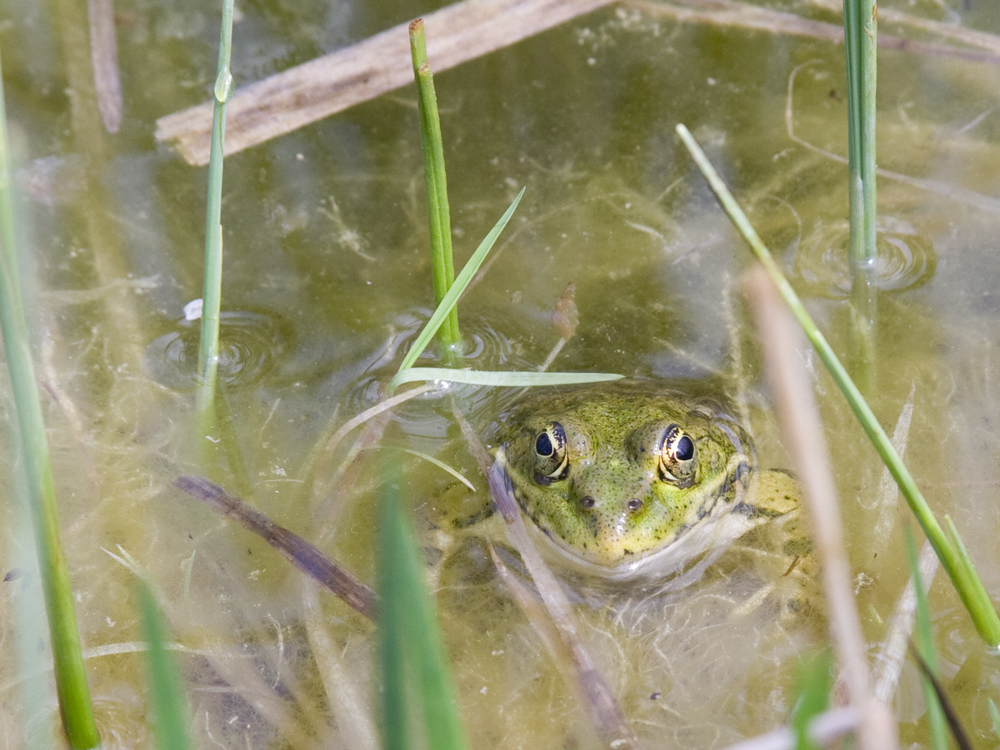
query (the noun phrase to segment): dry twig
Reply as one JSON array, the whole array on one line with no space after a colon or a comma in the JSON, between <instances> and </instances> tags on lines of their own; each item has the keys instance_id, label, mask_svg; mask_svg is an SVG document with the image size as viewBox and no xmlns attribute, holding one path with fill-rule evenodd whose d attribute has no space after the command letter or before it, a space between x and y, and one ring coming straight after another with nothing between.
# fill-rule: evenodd
<instances>
[{"instance_id":1,"label":"dry twig","mask_svg":"<svg viewBox=\"0 0 1000 750\"><path fill-rule=\"evenodd\" d=\"M831 636L851 705L863 716L859 732L862 747L872 750L889 750L898 746L894 723L886 707L872 700L868 666L865 657L865 646L851 583L851 572L843 541L843 533L833 475L808 376L797 353L802 336L773 285L762 269L755 269L746 283L765 355L768 377L791 458L802 484L822 573L822 581L829 608Z\"/></svg>"},{"instance_id":2,"label":"dry twig","mask_svg":"<svg viewBox=\"0 0 1000 750\"><path fill-rule=\"evenodd\" d=\"M104 126L109 133L118 133L121 124L123 106L115 31L113 0L88 0L88 10L91 52L95 88L98 106Z\"/></svg>"},{"instance_id":3,"label":"dry twig","mask_svg":"<svg viewBox=\"0 0 1000 750\"><path fill-rule=\"evenodd\" d=\"M226 155L249 148L414 81L407 22L353 45L292 68L237 90L227 105ZM436 73L513 44L611 2L607 0L492 0L488 3L465 0L425 16L428 56L433 60ZM160 141L175 141L180 154L192 165L208 164L213 102L208 102L161 118L157 122L156 138Z\"/></svg>"}]
</instances>

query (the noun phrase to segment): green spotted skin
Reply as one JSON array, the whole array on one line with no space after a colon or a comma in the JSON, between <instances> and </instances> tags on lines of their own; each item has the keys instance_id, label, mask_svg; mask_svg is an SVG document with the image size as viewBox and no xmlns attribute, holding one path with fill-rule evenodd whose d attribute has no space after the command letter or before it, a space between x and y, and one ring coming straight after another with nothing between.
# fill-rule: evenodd
<instances>
[{"instance_id":1,"label":"green spotted skin","mask_svg":"<svg viewBox=\"0 0 1000 750\"><path fill-rule=\"evenodd\" d=\"M683 547L680 557L693 558L724 536L730 541L755 524L760 515L744 501L754 469L753 447L746 433L714 403L667 390L655 381L630 380L528 395L502 416L497 441L519 505L536 526L567 557L616 578L647 570L653 557L670 557L672 566L684 562L662 552L674 546ZM724 534L716 533L727 515L736 520Z\"/></svg>"}]
</instances>

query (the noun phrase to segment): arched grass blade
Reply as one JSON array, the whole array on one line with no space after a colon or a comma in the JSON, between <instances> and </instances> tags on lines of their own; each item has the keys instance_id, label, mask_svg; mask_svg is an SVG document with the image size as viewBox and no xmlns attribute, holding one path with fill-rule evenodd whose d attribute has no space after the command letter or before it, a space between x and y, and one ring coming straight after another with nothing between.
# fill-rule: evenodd
<instances>
[{"instance_id":1,"label":"arched grass blade","mask_svg":"<svg viewBox=\"0 0 1000 750\"><path fill-rule=\"evenodd\" d=\"M978 632L991 648L1000 647L1000 620L980 578L972 566L963 562L958 551L945 534L905 465L859 390L810 316L766 247L721 178L685 126L678 123L676 130L729 217L778 290L834 380L895 480L954 585Z\"/></svg>"},{"instance_id":2,"label":"arched grass blade","mask_svg":"<svg viewBox=\"0 0 1000 750\"><path fill-rule=\"evenodd\" d=\"M501 387L529 387L567 385L600 382L622 379L623 375L610 373L544 373L536 371L483 371L442 368L410 368L400 371L390 382L388 388L390 392L404 383L422 381L444 381L474 385Z\"/></svg>"},{"instance_id":3,"label":"arched grass blade","mask_svg":"<svg viewBox=\"0 0 1000 750\"><path fill-rule=\"evenodd\" d=\"M524 193L523 188L506 211L480 244L455 280L423 329L414 342L399 369L400 372L411 367L426 348L479 269L486 257L510 219ZM392 390L391 386L388 391L391 396Z\"/></svg>"},{"instance_id":4,"label":"arched grass blade","mask_svg":"<svg viewBox=\"0 0 1000 750\"><path fill-rule=\"evenodd\" d=\"M8 154L2 75L0 70L0 325L17 415L18 430L46 610L50 634L57 691L64 730L72 749L88 749L98 746L100 741L93 714L83 661L70 578L60 538L59 522L45 428L32 358L19 278Z\"/></svg>"}]
</instances>

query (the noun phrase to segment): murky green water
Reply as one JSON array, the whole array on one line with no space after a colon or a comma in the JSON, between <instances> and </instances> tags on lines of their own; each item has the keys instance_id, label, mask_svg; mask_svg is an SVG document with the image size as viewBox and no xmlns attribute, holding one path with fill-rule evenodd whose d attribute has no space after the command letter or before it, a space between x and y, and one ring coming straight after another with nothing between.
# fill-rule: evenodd
<instances>
[{"instance_id":1,"label":"murky green water","mask_svg":"<svg viewBox=\"0 0 1000 750\"><path fill-rule=\"evenodd\" d=\"M371 625L307 582L262 543L170 487L179 473L210 473L237 493L251 488L264 512L318 544L370 581L376 475L364 466L347 494L324 486L332 467L314 467L307 457L328 430L369 406L429 309L430 288L417 115L413 91L400 90L226 160L223 212L230 411L230 469L206 468L200 455L190 380L192 333L182 306L200 296L206 170L188 166L152 137L156 118L207 99L215 74L218 15L199 2L117 2L116 20L125 105L121 134L103 133L93 97L80 3L1 1L0 39L28 278L35 284L32 314L63 523L92 688L107 747L145 747L143 668L132 585L139 568L156 583L178 643L200 747L374 747ZM438 76L457 256L462 263L523 185L528 189L488 271L460 309L468 338L483 343L475 365L508 368L539 364L558 338L548 315L568 283L575 283L581 326L553 367L664 377L745 405L765 465L787 466L768 407L739 280L750 259L673 134L675 123L686 122L740 197L838 351L848 357L847 312L836 274L847 201L845 167L790 140L784 117L791 74L796 136L844 154L846 102L841 48L826 41L673 21L647 10L614 6ZM879 185L884 245L895 260L879 300L873 405L888 430L913 405L905 456L935 511L954 517L991 593L1000 600L997 337L1000 158L995 64L888 51L880 58L880 167L913 179L883 178ZM668 598L620 596L579 608L585 640L648 747L719 747L774 727L787 718L796 652L819 641L812 632L787 632L760 613L733 621L729 582L720 576ZM576 697L475 543L434 575L472 747L594 747ZM906 579L901 530L911 520L903 502L876 500L881 472L874 453L817 363L816 385L839 482L866 637L875 645ZM239 86L433 10L417 3L248 2L239 7L232 70ZM997 698L1000 675L946 581L936 580L931 597L945 684L975 738L988 743L987 696ZM405 406L385 437L387 447L431 452L485 487L450 418L447 398ZM429 552L451 543L431 527L436 516L479 503L440 470L401 453ZM15 620L29 615L38 577L29 573L3 587L3 643L13 653ZM905 667L899 707L906 742L926 741L915 669ZM3 736L20 733L13 659L2 661ZM25 541L8 502L4 512L6 566L19 565ZM478 394L466 406L484 427L498 408L492 394ZM30 725L43 728L56 719L55 705L43 692ZM988 31L995 20L974 0L964 22ZM942 8L928 1L902 10L949 21ZM797 6L790 9L827 21L824 13Z\"/></svg>"}]
</instances>

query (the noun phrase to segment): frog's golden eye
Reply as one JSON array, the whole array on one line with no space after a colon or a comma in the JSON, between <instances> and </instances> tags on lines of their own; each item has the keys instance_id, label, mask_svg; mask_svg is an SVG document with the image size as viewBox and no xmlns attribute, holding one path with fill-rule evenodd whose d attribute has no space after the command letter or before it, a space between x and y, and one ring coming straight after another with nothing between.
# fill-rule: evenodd
<instances>
[{"instance_id":1,"label":"frog's golden eye","mask_svg":"<svg viewBox=\"0 0 1000 750\"><path fill-rule=\"evenodd\" d=\"M535 482L543 487L567 478L569 470L569 460L566 435L564 428L559 422L551 422L537 436L535 442Z\"/></svg>"},{"instance_id":2,"label":"frog's golden eye","mask_svg":"<svg viewBox=\"0 0 1000 750\"><path fill-rule=\"evenodd\" d=\"M664 432L657 448L659 473L662 480L681 488L691 487L694 483L697 465L695 460L696 456L695 443L679 426L671 424Z\"/></svg>"}]
</instances>

